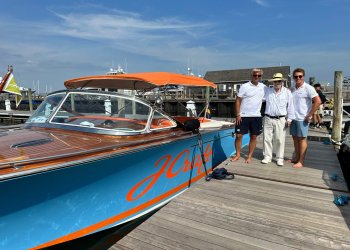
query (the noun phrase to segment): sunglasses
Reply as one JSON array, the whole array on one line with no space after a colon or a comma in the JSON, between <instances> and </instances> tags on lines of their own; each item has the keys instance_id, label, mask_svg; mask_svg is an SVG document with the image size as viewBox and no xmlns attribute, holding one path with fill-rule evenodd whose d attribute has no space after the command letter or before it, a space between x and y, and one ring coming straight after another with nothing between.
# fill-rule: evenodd
<instances>
[{"instance_id":1,"label":"sunglasses","mask_svg":"<svg viewBox=\"0 0 350 250\"><path fill-rule=\"evenodd\" d=\"M282 83L282 81L280 80L276 81L273 82L277 83Z\"/></svg>"},{"instance_id":2,"label":"sunglasses","mask_svg":"<svg viewBox=\"0 0 350 250\"><path fill-rule=\"evenodd\" d=\"M255 74L252 75L255 77L261 77L263 75L259 74L261 75Z\"/></svg>"},{"instance_id":3,"label":"sunglasses","mask_svg":"<svg viewBox=\"0 0 350 250\"><path fill-rule=\"evenodd\" d=\"M296 75L292 76L296 79L299 78L300 79L304 77L303 75Z\"/></svg>"}]
</instances>

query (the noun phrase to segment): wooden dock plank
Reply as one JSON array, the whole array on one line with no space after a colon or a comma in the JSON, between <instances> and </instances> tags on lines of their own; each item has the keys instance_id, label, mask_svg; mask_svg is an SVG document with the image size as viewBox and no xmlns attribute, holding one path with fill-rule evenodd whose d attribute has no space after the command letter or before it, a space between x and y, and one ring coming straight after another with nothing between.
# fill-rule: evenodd
<instances>
[{"instance_id":1,"label":"wooden dock plank","mask_svg":"<svg viewBox=\"0 0 350 250\"><path fill-rule=\"evenodd\" d=\"M250 203L254 204L258 203L262 211L265 209L268 213L272 206L274 210L280 210L283 214L286 208L293 209L286 214L289 215L292 211L294 216L304 216L304 210L310 211L307 219L314 220L313 215L322 213L322 218L326 218L329 219L329 225L338 224L344 220L340 217L339 221L335 220L341 215L338 210L334 210L334 204L329 200L333 200L333 195L328 195L329 199L324 199L318 200L317 198L311 199L308 197L303 198L300 194L298 198L294 198L291 196L295 196L303 190L290 190L289 193L293 195L285 196L276 194L276 190L269 191L259 185L261 188L262 192L251 191L246 189L245 185L241 185L245 188L237 191L228 190L226 193L224 189L219 189L221 193L218 196L216 190L207 190L203 188L200 190L200 194L194 193L203 199L208 199L210 198L220 205L220 200L224 204L229 204L239 206L245 206ZM348 207L344 207L344 211L350 212ZM310 202L305 202L308 198ZM242 200L245 204L240 204ZM251 185L251 180L249 180L249 184ZM277 186L281 189L281 185ZM187 194L192 198L191 194ZM295 207L297 203L299 207ZM322 197L322 194L318 195Z\"/></svg>"},{"instance_id":2,"label":"wooden dock plank","mask_svg":"<svg viewBox=\"0 0 350 250\"><path fill-rule=\"evenodd\" d=\"M208 182L201 180L190 189L175 199L128 235L115 244L111 249L116 249L120 246L135 249L284 249L350 249L350 205L338 207L333 203L334 197L340 194L349 195L346 184L342 179L342 175L335 151L331 145L324 144L322 138L318 141L310 141L304 168L300 169L293 169L291 163L285 163L284 167L279 167L273 162L265 165L260 163L262 156L262 137L259 137L257 148L254 154L252 164L244 164L243 158L236 162L225 161L220 167L224 167L235 173L235 180L212 180ZM292 138L288 136L285 149L287 158L291 156L293 148ZM336 173L340 179L333 181L331 176ZM313 135L319 136L320 131L316 131ZM242 151L247 154L247 148Z\"/></svg>"},{"instance_id":3,"label":"wooden dock plank","mask_svg":"<svg viewBox=\"0 0 350 250\"><path fill-rule=\"evenodd\" d=\"M278 167L274 161L267 164L261 164L261 160L263 159L262 148L262 135L258 139L257 147L253 155L254 161L250 164L244 164L244 158L248 152L247 148L242 149L243 157L236 162L232 162L226 161L223 165L238 174L247 176L256 177L274 180L318 187L327 189L343 191L348 191L346 184L343 180L343 178L339 163L332 145L327 145L319 141L308 141L308 150L304 165L306 166L301 169L293 169L291 163L285 162L284 167ZM285 152L285 158L289 160L292 156L293 150L293 144L291 136L288 135L286 139ZM325 136L324 131L322 135L319 131L312 131L312 134L318 136ZM338 181L333 181L331 177L335 174L340 177ZM327 137L322 137L326 140L327 140Z\"/></svg>"},{"instance_id":4,"label":"wooden dock plank","mask_svg":"<svg viewBox=\"0 0 350 250\"><path fill-rule=\"evenodd\" d=\"M277 201L274 194L265 194L266 200L257 200L255 196L244 191L240 191L231 195L235 197L230 199L229 195L221 195L217 198L211 198L212 202L210 206L216 204L217 212L220 212L224 209L230 208L230 211L244 212L254 219L256 218L255 210L249 214L250 206L259 206L259 216L278 222L284 223L287 221L293 225L293 221L289 221L292 216L297 222L297 226L300 221L313 223L315 228L323 226L331 227L335 229L334 231L338 232L343 229L349 230L345 226L342 215L339 211L332 215L329 215L327 209L321 210L318 203L314 203L306 204L310 207L300 206L300 201L292 202L288 203L280 198ZM213 196L214 194L201 190L202 194L198 197L202 200L206 200ZM307 218L304 218L305 214L305 210L310 211ZM188 199L194 199L191 195ZM328 234L329 227L325 232ZM226 199L230 201L221 202ZM243 176L238 178L244 178ZM196 200L192 202L198 202Z\"/></svg>"},{"instance_id":5,"label":"wooden dock plank","mask_svg":"<svg viewBox=\"0 0 350 250\"><path fill-rule=\"evenodd\" d=\"M232 217L227 213L220 213L216 212L214 213L199 209L197 204L196 213L186 214L185 217L193 222L193 221L200 220L199 216L206 217L205 227L210 227L217 228L214 230L223 229L229 231L230 238L238 242L249 242L250 246L245 248L251 249L249 248L253 246L258 247L262 247L266 249L280 249L284 247L288 248L292 248L296 246L300 246L301 244L300 240L295 238L295 231L286 229L276 224L267 225L265 220L265 224L259 224L254 220L249 221L244 217L242 218L241 214L237 217ZM167 215L172 214L179 218L180 215L178 209L173 210L169 210ZM313 248L315 244L307 243L303 244L309 248ZM183 221L182 217L181 221Z\"/></svg>"}]
</instances>

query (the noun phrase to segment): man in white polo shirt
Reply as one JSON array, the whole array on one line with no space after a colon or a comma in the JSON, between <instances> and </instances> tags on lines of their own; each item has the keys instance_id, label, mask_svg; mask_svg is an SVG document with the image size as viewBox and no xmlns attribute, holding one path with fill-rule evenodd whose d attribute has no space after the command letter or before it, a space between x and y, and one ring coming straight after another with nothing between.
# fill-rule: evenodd
<instances>
[{"instance_id":1,"label":"man in white polo shirt","mask_svg":"<svg viewBox=\"0 0 350 250\"><path fill-rule=\"evenodd\" d=\"M236 102L236 125L235 129L236 135L235 143L236 151L236 155L230 159L233 161L237 161L240 157L241 152L242 140L244 134L250 133L249 152L247 157L245 160L246 163L250 163L252 159L252 155L254 150L256 146L256 142L257 136L261 134L262 130L262 126L261 107L264 96L266 85L260 82L259 81L263 73L262 69L253 69L251 73L251 81L246 83L241 86L237 95Z\"/></svg>"},{"instance_id":2,"label":"man in white polo shirt","mask_svg":"<svg viewBox=\"0 0 350 250\"><path fill-rule=\"evenodd\" d=\"M307 149L307 136L309 124L312 118L313 113L320 107L321 101L315 89L304 81L305 70L301 68L296 68L293 72L293 76L295 83L295 89L292 90L294 107L295 111L295 117L291 123L290 132L293 138L294 146L294 151L293 156L291 161L294 163L293 168L299 168L303 167L303 165Z\"/></svg>"},{"instance_id":3,"label":"man in white polo shirt","mask_svg":"<svg viewBox=\"0 0 350 250\"><path fill-rule=\"evenodd\" d=\"M282 73L277 73L268 81L273 82L273 87L267 89L265 95L266 105L263 130L263 152L264 158L260 163L266 164L272 161L273 147L275 150L276 158L276 162L278 166L283 166L284 162L284 154L285 142L286 128L290 126L292 119L294 119L294 110L293 99L291 91L287 88L282 85L285 80Z\"/></svg>"}]
</instances>

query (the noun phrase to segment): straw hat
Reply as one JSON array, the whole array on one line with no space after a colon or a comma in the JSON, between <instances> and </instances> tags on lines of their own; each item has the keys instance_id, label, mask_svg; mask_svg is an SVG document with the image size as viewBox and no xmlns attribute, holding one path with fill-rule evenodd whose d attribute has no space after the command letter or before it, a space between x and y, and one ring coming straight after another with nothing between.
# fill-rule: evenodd
<instances>
[{"instance_id":1,"label":"straw hat","mask_svg":"<svg viewBox=\"0 0 350 250\"><path fill-rule=\"evenodd\" d=\"M271 82L276 81L282 81L287 80L283 78L283 74L281 73L275 73L273 76L273 78L268 80L269 81L273 81Z\"/></svg>"}]
</instances>

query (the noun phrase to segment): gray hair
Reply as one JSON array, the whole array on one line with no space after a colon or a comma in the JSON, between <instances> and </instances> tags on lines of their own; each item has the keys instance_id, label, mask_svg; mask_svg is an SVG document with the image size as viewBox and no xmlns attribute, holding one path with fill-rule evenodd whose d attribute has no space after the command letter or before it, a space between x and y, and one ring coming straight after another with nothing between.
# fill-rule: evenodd
<instances>
[{"instance_id":1,"label":"gray hair","mask_svg":"<svg viewBox=\"0 0 350 250\"><path fill-rule=\"evenodd\" d=\"M263 70L258 68L254 68L253 70L252 68L251 75L255 74L253 73L255 72L261 72L259 73L263 74Z\"/></svg>"}]
</instances>

